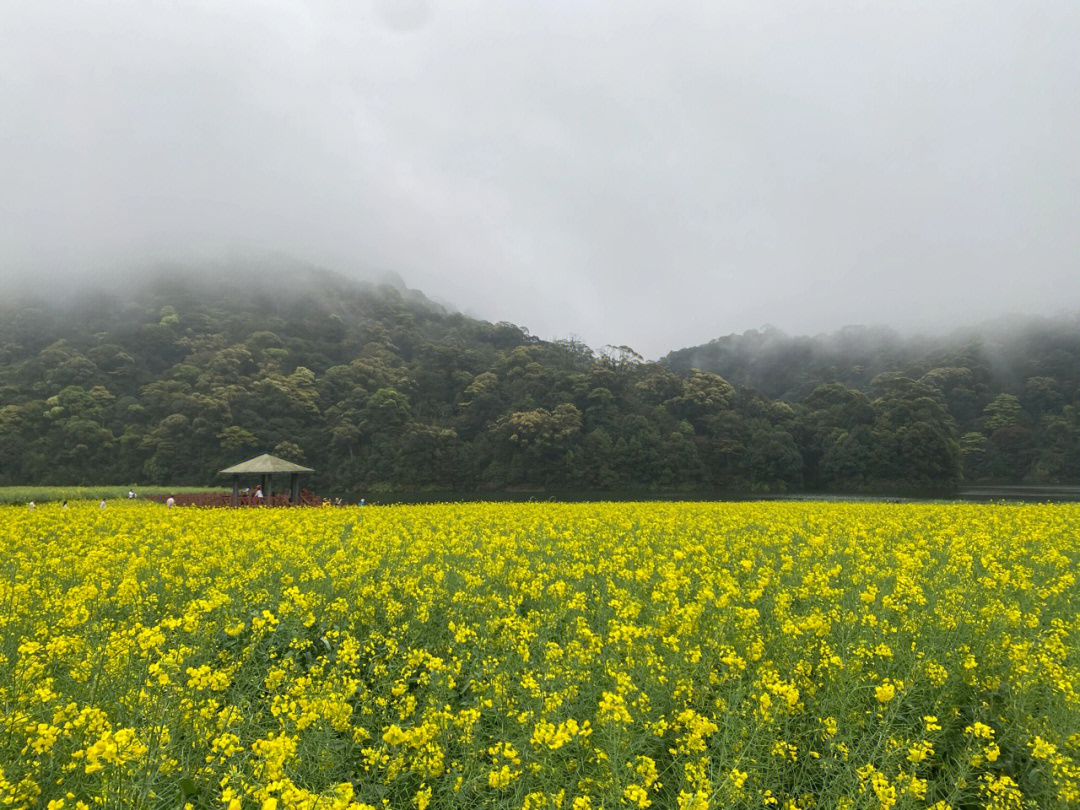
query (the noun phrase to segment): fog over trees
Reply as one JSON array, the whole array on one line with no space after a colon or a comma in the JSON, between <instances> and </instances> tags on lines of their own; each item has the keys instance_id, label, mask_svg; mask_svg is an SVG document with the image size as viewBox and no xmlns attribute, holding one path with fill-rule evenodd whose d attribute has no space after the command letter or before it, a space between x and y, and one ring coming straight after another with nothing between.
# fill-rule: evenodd
<instances>
[{"instance_id":1,"label":"fog over trees","mask_svg":"<svg viewBox=\"0 0 1080 810\"><path fill-rule=\"evenodd\" d=\"M793 338L772 327L719 338L705 345L672 351L661 362L675 370L702 369L721 375L737 386L749 386L771 397L810 404L827 388L837 392L872 394L900 379L912 380L929 391L944 406L960 437L965 482L1056 484L1080 478L1076 408L1080 403L1080 317L1064 315L1053 318L1017 317L998 319L943 335L906 337L884 328L849 327L832 334Z\"/></svg>"},{"instance_id":2,"label":"fog over trees","mask_svg":"<svg viewBox=\"0 0 1080 810\"><path fill-rule=\"evenodd\" d=\"M212 484L218 469L264 450L317 468L313 485L331 493L359 493L386 490L667 490L896 492L952 489L964 482L1075 482L1080 460L1080 327L1076 320L1031 320L987 326L943 338L902 338L888 332L854 329L815 338L790 338L773 329L730 336L700 347L672 352L661 363L645 362L630 346L590 348L577 340L545 341L512 324L484 322L456 313L399 284L359 283L325 271L300 266L274 275L272 284L249 266L217 267L199 274L179 267L136 275L121 288L56 300L8 300L0 312L0 484L149 483Z\"/></svg>"}]
</instances>

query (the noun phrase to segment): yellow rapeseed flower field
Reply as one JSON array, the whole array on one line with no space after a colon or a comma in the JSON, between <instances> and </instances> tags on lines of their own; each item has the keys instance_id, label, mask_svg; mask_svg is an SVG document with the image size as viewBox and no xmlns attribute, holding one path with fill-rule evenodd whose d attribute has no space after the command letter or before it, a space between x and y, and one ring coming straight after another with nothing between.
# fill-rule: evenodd
<instances>
[{"instance_id":1,"label":"yellow rapeseed flower field","mask_svg":"<svg viewBox=\"0 0 1080 810\"><path fill-rule=\"evenodd\" d=\"M0 509L0 806L56 808L475 808L787 808L1060 808L1080 806L1080 507L789 503L715 504L458 505L300 510L195 510L125 502L100 511L95 504Z\"/></svg>"}]
</instances>

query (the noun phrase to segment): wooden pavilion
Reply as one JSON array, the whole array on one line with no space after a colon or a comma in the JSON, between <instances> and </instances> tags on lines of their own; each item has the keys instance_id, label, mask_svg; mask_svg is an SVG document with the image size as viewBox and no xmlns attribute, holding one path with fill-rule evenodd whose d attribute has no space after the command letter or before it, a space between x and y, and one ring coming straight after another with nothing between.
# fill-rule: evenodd
<instances>
[{"instance_id":1,"label":"wooden pavilion","mask_svg":"<svg viewBox=\"0 0 1080 810\"><path fill-rule=\"evenodd\" d=\"M241 463L221 470L220 474L231 475L233 480L232 505L237 507L240 497L240 475L259 475L265 503L270 503L272 496L272 476L276 474L290 474L290 500L293 505L300 503L299 474L310 473L314 470L265 453Z\"/></svg>"}]
</instances>

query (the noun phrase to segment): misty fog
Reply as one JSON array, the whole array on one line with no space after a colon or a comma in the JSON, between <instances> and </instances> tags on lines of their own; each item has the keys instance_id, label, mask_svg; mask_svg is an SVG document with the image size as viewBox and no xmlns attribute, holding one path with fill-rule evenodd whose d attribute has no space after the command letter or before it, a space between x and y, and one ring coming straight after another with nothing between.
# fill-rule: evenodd
<instances>
[{"instance_id":1,"label":"misty fog","mask_svg":"<svg viewBox=\"0 0 1080 810\"><path fill-rule=\"evenodd\" d=\"M1080 59L1080 6L1070 2L904 3L452 3L423 0L302 3L0 3L0 270L4 291L60 292L74 274L91 284L164 263L195 265L282 255L364 279L396 273L406 285L473 316L519 323L545 339L579 335L592 346L625 343L649 357L770 323L790 334L817 333L856 323L941 333L1006 313L1045 314L1075 311L1080 298Z\"/></svg>"}]
</instances>

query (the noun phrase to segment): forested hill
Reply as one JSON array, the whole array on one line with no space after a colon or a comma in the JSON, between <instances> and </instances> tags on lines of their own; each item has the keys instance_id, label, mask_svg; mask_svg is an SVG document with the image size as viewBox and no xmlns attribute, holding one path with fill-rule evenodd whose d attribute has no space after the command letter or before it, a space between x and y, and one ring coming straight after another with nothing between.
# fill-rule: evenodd
<instances>
[{"instance_id":1,"label":"forested hill","mask_svg":"<svg viewBox=\"0 0 1080 810\"><path fill-rule=\"evenodd\" d=\"M736 387L716 374L643 361L627 348L597 353L575 341L545 342L510 324L478 321L447 310L403 286L362 284L312 268L218 268L202 273L174 270L112 288L45 300L0 302L0 484L220 484L216 470L263 451L315 467L314 487L326 493L370 493L377 490L571 489L597 492L644 488L786 491L795 490L891 491L955 487L961 479L961 449L955 419L973 420L978 437L964 437L967 459L981 453L977 475L1009 477L1017 473L1007 462L1036 457L1040 476L1065 478L1076 453L1075 393L1061 371L1044 383L1021 380L1015 411L975 369L961 365L881 376L867 389L836 373L847 384L783 388L786 399L767 397L739 379ZM1061 437L1050 456L1031 454L1045 434Z\"/></svg>"},{"instance_id":2,"label":"forested hill","mask_svg":"<svg viewBox=\"0 0 1080 810\"><path fill-rule=\"evenodd\" d=\"M885 328L848 327L835 333L810 337L791 337L772 327L724 337L704 345L673 351L660 362L680 374L695 369L721 375L734 386L749 386L772 398L812 405L828 390L834 398L870 396L890 380L900 376L925 386L946 409L959 434L966 481L1056 483L1080 481L1080 316L1062 316L1052 319L1031 317L1000 319L938 337L918 336L905 338Z\"/></svg>"}]
</instances>

